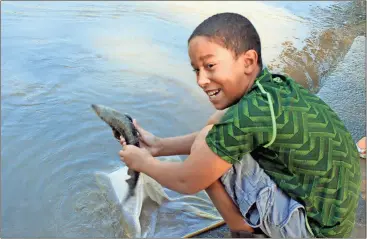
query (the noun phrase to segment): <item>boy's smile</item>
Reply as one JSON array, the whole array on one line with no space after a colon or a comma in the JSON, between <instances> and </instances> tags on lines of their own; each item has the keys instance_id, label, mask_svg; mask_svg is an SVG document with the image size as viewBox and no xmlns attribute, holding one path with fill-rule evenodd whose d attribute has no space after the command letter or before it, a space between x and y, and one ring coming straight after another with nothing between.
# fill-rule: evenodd
<instances>
[{"instance_id":1,"label":"boy's smile","mask_svg":"<svg viewBox=\"0 0 367 239\"><path fill-rule=\"evenodd\" d=\"M248 55L247 53L242 54L236 58L234 52L231 51L225 48L206 37L202 36L198 36L190 40L189 47L189 54L193 68L196 73L198 85L202 88L215 108L219 110L224 109L237 102L247 91L252 85L255 78L253 74L249 74L247 61Z\"/></svg>"}]
</instances>

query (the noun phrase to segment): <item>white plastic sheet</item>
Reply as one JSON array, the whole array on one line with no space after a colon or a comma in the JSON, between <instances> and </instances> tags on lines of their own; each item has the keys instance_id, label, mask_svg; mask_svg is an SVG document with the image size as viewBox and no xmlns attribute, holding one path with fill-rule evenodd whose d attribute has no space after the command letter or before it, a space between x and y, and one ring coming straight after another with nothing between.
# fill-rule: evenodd
<instances>
[{"instance_id":1,"label":"white plastic sheet","mask_svg":"<svg viewBox=\"0 0 367 239\"><path fill-rule=\"evenodd\" d=\"M125 204L123 204L127 191L128 187L125 181L129 176L127 174L127 167L123 167L111 173L97 173L97 179L100 184L105 184L100 188L108 189L109 193L109 199L119 202L122 216L120 222L122 233L121 237L128 238L163 238L168 237L172 238L193 236L200 232L223 224L223 220L219 213L204 190L194 195L183 195L163 187L153 179L141 172L134 196L129 199ZM170 158L171 161L175 159Z\"/></svg>"}]
</instances>

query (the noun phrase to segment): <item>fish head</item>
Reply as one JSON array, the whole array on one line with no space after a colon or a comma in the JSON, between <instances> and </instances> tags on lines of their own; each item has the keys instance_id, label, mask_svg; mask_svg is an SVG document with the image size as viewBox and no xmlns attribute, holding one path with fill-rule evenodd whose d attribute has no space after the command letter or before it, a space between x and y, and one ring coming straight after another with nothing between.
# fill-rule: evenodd
<instances>
[{"instance_id":1,"label":"fish head","mask_svg":"<svg viewBox=\"0 0 367 239\"><path fill-rule=\"evenodd\" d=\"M92 104L91 106L99 118L109 125L113 130L115 138L119 139L121 135L124 137L128 144L133 144L139 146L138 132L133 123L133 119L130 115L121 113L109 107L102 105Z\"/></svg>"},{"instance_id":2,"label":"fish head","mask_svg":"<svg viewBox=\"0 0 367 239\"><path fill-rule=\"evenodd\" d=\"M100 105L92 104L91 106L97 115L100 116L101 114L102 107L98 106Z\"/></svg>"},{"instance_id":3,"label":"fish head","mask_svg":"<svg viewBox=\"0 0 367 239\"><path fill-rule=\"evenodd\" d=\"M108 107L103 105L93 104L91 106L93 110L94 110L97 115L97 116L110 125L111 125L111 115L116 113L115 110L112 109Z\"/></svg>"}]
</instances>

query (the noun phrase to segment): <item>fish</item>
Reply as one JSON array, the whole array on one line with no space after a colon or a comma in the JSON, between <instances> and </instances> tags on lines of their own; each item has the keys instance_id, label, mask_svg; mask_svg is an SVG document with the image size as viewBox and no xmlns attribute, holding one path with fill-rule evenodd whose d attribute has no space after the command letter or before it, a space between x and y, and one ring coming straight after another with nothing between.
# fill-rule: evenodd
<instances>
[{"instance_id":1,"label":"fish","mask_svg":"<svg viewBox=\"0 0 367 239\"><path fill-rule=\"evenodd\" d=\"M120 140L120 136L123 136L125 140L127 145L134 145L140 148L139 140L139 136L138 132L133 123L133 119L130 115L125 113L121 113L114 109L103 105L91 104L92 108L99 118L101 119L111 127L114 134L114 137ZM124 203L135 194L135 190L140 174L140 173L136 171L129 168L127 173L131 177L126 180L129 189L127 195L124 200Z\"/></svg>"}]
</instances>

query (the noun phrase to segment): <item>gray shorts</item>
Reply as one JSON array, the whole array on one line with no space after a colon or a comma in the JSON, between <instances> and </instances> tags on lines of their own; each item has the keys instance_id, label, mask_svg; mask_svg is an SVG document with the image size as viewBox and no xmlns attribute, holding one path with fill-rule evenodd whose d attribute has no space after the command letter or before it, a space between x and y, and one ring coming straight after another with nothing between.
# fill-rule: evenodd
<instances>
[{"instance_id":1,"label":"gray shorts","mask_svg":"<svg viewBox=\"0 0 367 239\"><path fill-rule=\"evenodd\" d=\"M314 237L306 222L305 211L304 206L283 193L257 163L250 154L246 154L240 162L235 164L226 174L220 178L227 192L233 200L240 210L246 222L253 228L260 228L268 237L291 238L289 237L306 238Z\"/></svg>"}]
</instances>

